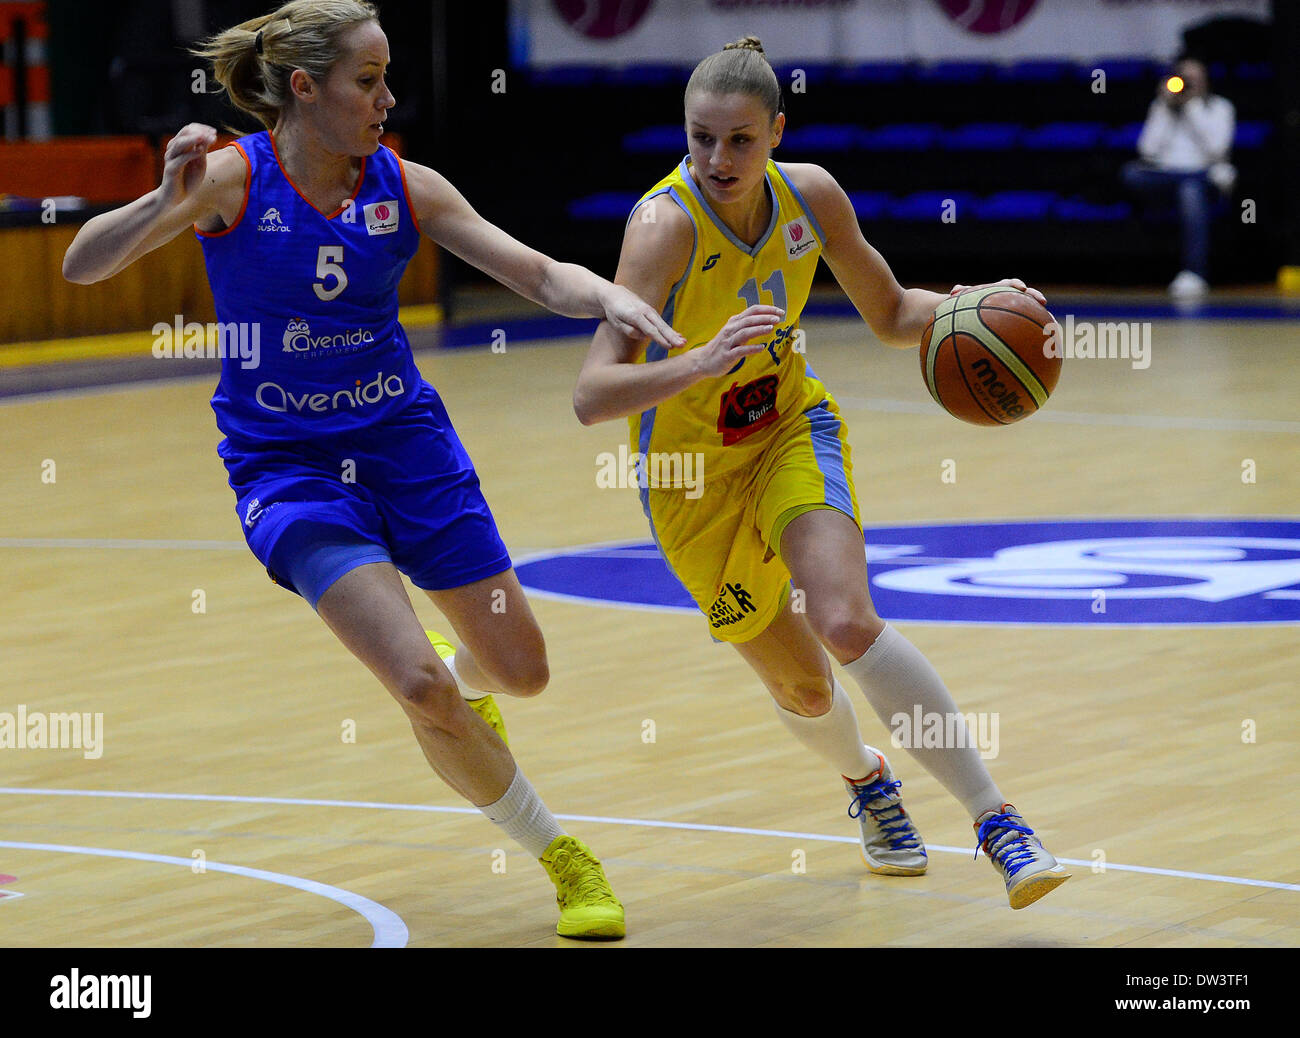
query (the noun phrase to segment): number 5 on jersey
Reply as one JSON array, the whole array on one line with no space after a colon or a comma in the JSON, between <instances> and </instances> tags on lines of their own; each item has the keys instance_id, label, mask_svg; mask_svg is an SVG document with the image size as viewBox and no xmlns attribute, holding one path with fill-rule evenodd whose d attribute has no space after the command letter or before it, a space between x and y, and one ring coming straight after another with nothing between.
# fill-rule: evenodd
<instances>
[{"instance_id":1,"label":"number 5 on jersey","mask_svg":"<svg viewBox=\"0 0 1300 1038\"><path fill-rule=\"evenodd\" d=\"M319 280L313 286L315 293L320 300L328 302L338 297L348 285L348 278L341 264L344 258L344 246L321 246L319 250L316 276ZM325 288L325 282L332 278L337 279L333 288Z\"/></svg>"}]
</instances>

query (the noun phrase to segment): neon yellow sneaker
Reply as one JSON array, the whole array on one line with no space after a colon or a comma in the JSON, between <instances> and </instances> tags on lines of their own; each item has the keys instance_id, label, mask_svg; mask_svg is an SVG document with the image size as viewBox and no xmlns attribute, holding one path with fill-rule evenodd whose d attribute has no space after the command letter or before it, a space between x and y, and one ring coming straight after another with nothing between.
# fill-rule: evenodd
<instances>
[{"instance_id":1,"label":"neon yellow sneaker","mask_svg":"<svg viewBox=\"0 0 1300 1038\"><path fill-rule=\"evenodd\" d=\"M503 717L492 695L489 694L478 699L466 701L468 706L478 714L508 746L508 739ZM426 629L426 634L440 657L445 660L455 655L455 646L438 632Z\"/></svg>"},{"instance_id":2,"label":"neon yellow sneaker","mask_svg":"<svg viewBox=\"0 0 1300 1038\"><path fill-rule=\"evenodd\" d=\"M573 938L596 938L617 939L625 936L625 921L624 908L614 895L604 873L600 862L582 842L564 834L551 843L540 861L556 887L560 916L556 931L558 935Z\"/></svg>"}]
</instances>

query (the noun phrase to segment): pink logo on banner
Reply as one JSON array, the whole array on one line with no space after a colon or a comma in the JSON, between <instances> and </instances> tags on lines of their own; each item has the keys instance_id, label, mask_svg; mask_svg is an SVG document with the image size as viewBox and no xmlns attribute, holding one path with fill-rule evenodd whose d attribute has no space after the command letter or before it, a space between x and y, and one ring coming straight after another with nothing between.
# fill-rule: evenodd
<instances>
[{"instance_id":1,"label":"pink logo on banner","mask_svg":"<svg viewBox=\"0 0 1300 1038\"><path fill-rule=\"evenodd\" d=\"M609 39L626 33L637 25L652 6L653 0L552 0L558 14L570 27L588 37L596 39Z\"/></svg>"},{"instance_id":2,"label":"pink logo on banner","mask_svg":"<svg viewBox=\"0 0 1300 1038\"><path fill-rule=\"evenodd\" d=\"M968 31L984 35L1000 33L1012 28L1029 15L1040 0L934 0L949 18Z\"/></svg>"}]
</instances>

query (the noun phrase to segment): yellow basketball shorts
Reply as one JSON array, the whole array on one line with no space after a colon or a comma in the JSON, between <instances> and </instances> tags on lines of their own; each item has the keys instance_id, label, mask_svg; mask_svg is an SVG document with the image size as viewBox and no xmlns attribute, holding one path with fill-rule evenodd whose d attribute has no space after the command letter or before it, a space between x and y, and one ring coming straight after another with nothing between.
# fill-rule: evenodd
<instances>
[{"instance_id":1,"label":"yellow basketball shorts","mask_svg":"<svg viewBox=\"0 0 1300 1038\"><path fill-rule=\"evenodd\" d=\"M779 555L781 533L790 520L805 512L822 508L836 509L861 524L852 477L851 455L844 424L833 401L829 397L792 420L751 466L714 480L705 472L700 496L691 499L681 489L651 488L644 491L652 531L665 560L706 616L713 637L724 642L747 642L761 633L778 617L790 592L790 572Z\"/></svg>"}]
</instances>

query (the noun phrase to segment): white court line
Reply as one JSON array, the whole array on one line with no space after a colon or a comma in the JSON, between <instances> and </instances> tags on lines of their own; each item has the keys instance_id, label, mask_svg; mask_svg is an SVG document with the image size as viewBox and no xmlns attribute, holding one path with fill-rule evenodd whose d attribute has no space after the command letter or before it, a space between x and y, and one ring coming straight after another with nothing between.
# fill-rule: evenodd
<instances>
[{"instance_id":1,"label":"white court line","mask_svg":"<svg viewBox=\"0 0 1300 1038\"><path fill-rule=\"evenodd\" d=\"M467 807L254 796L161 793L141 792L0 787L0 795L67 796L159 800L270 804L296 806L321 806L452 814L479 814L478 809ZM811 833L705 824L598 816L555 814L556 819L617 825L770 837L839 843L858 844L859 838ZM1105 862L1104 869L1282 890L1300 891L1300 884L1295 884L1153 867ZM927 844L925 849L974 857L974 848ZM1096 863L1089 860L1057 858L1062 863L1091 869ZM185 859L172 859L188 865L193 863Z\"/></svg>"},{"instance_id":2,"label":"white court line","mask_svg":"<svg viewBox=\"0 0 1300 1038\"><path fill-rule=\"evenodd\" d=\"M1171 430L1186 429L1205 431L1229 431L1300 434L1300 421L1261 419L1091 413L1063 411L1055 408L1046 408L1034 413L1034 422L1096 426L1135 427ZM841 406L880 412L939 416L948 417L933 401L913 401L834 394L835 399Z\"/></svg>"},{"instance_id":3,"label":"white court line","mask_svg":"<svg viewBox=\"0 0 1300 1038\"><path fill-rule=\"evenodd\" d=\"M371 948L405 947L409 939L409 931L400 916L383 906L363 896L326 884L289 875L208 860L204 864L205 869L271 882L327 898L360 914L371 926L374 936ZM169 864L192 868L194 860L172 856L122 850L26 842L0 841L0 848L5 848L119 858Z\"/></svg>"}]
</instances>

